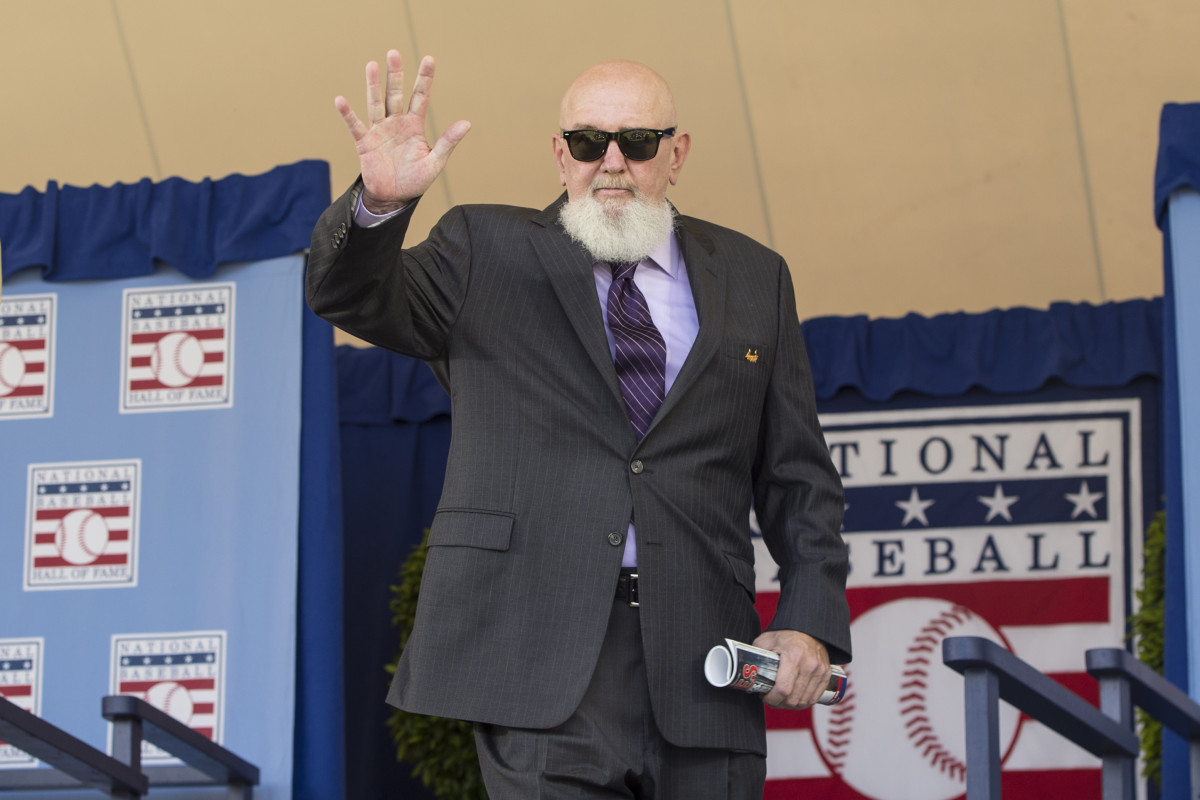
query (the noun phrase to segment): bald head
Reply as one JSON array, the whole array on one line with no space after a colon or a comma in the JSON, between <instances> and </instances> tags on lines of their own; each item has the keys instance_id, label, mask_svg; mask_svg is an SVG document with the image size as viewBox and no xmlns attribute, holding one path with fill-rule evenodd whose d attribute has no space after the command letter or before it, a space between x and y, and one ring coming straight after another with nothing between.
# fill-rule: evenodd
<instances>
[{"instance_id":1,"label":"bald head","mask_svg":"<svg viewBox=\"0 0 1200 800\"><path fill-rule=\"evenodd\" d=\"M623 60L601 62L586 70L574 80L565 93L560 108L560 127L565 130L584 128L598 128L604 130L618 130L636 127L666 128L676 125L674 101L668 84L658 73L641 63ZM602 114L606 119L591 118Z\"/></svg>"},{"instance_id":2,"label":"bald head","mask_svg":"<svg viewBox=\"0 0 1200 800\"><path fill-rule=\"evenodd\" d=\"M589 68L571 83L562 99L559 123L562 131L592 130L613 133L637 129L659 131L657 153L646 160L626 159L616 141L609 139L603 157L587 161L576 160L571 154L562 133L555 133L551 142L562 185L566 187L569 201L574 202L590 196L604 201L610 209L618 208L637 195L657 204L664 200L668 186L675 184L690 147L690 135L684 130L666 131L676 127L674 100L666 81L650 67L631 61L607 61Z\"/></svg>"}]
</instances>

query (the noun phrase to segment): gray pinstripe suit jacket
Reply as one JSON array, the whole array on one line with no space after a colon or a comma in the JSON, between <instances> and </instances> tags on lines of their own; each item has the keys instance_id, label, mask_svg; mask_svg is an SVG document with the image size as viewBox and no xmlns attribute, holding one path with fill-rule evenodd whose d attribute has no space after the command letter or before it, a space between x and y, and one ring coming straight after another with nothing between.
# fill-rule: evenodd
<instances>
[{"instance_id":1,"label":"gray pinstripe suit jacket","mask_svg":"<svg viewBox=\"0 0 1200 800\"><path fill-rule=\"evenodd\" d=\"M841 486L820 432L790 276L781 257L741 234L684 216L677 226L701 324L695 344L645 438L638 444L626 413L607 345L589 256L563 232L556 218L563 197L544 211L503 206L466 206L450 209L424 243L402 249L411 209L375 229L352 226L358 184L326 210L314 232L307 276L307 300L315 312L359 338L428 361L452 398L453 434L442 497L432 526L415 630L401 660L387 701L414 712L520 727L551 728L572 714L587 687L605 633L631 513L636 518L644 650L655 718L664 736L675 745L765 752L764 715L760 698L709 686L701 674L705 652L728 636L750 643L759 632L748 508L752 497L770 551L780 566L781 598L771 627L800 630L825 641L835 664L850 660L849 623L844 590L848 556L839 533L843 504Z\"/></svg>"}]
</instances>

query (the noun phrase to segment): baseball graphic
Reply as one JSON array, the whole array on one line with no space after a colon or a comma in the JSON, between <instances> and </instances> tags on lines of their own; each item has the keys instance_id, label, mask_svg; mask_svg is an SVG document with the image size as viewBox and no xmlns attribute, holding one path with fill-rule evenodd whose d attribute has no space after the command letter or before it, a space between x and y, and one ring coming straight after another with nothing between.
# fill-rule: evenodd
<instances>
[{"instance_id":1,"label":"baseball graphic","mask_svg":"<svg viewBox=\"0 0 1200 800\"><path fill-rule=\"evenodd\" d=\"M151 356L150 366L157 380L166 387L176 388L187 386L199 375L204 362L204 351L198 339L186 332L176 331L163 336L155 343Z\"/></svg>"},{"instance_id":2,"label":"baseball graphic","mask_svg":"<svg viewBox=\"0 0 1200 800\"><path fill-rule=\"evenodd\" d=\"M833 772L861 794L877 800L949 800L965 793L965 721L963 677L942 664L942 639L952 636L981 636L1011 649L1000 633L968 608L939 598L905 598L882 604L860 615L851 626L856 660L846 667L849 685L845 698L836 706L814 706L813 727L820 753ZM1002 756L1007 756L1018 731L1019 711L1001 702L999 732ZM897 742L908 742L909 747L897 747Z\"/></svg>"},{"instance_id":3,"label":"baseball graphic","mask_svg":"<svg viewBox=\"0 0 1200 800\"><path fill-rule=\"evenodd\" d=\"M55 544L62 558L71 564L78 565L91 564L102 555L109 541L109 530L103 516L90 509L77 509L64 516L55 529Z\"/></svg>"},{"instance_id":4,"label":"baseball graphic","mask_svg":"<svg viewBox=\"0 0 1200 800\"><path fill-rule=\"evenodd\" d=\"M19 387L26 371L24 358L18 348L8 342L0 342L0 397L10 394Z\"/></svg>"},{"instance_id":5,"label":"baseball graphic","mask_svg":"<svg viewBox=\"0 0 1200 800\"><path fill-rule=\"evenodd\" d=\"M189 690L181 684L171 681L165 681L156 684L149 689L146 694L147 702L185 724L189 724L193 714L194 706Z\"/></svg>"}]
</instances>

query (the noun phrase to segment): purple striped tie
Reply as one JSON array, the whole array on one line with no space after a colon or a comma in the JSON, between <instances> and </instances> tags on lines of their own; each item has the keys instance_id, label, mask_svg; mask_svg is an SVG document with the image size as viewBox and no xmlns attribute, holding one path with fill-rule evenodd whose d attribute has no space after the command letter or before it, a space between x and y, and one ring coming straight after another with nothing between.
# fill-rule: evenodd
<instances>
[{"instance_id":1,"label":"purple striped tie","mask_svg":"<svg viewBox=\"0 0 1200 800\"><path fill-rule=\"evenodd\" d=\"M632 280L638 263L609 263L613 276L607 300L609 326L615 342L614 364L630 418L639 439L643 438L663 400L665 389L666 348L663 337L653 323L645 298Z\"/></svg>"}]
</instances>

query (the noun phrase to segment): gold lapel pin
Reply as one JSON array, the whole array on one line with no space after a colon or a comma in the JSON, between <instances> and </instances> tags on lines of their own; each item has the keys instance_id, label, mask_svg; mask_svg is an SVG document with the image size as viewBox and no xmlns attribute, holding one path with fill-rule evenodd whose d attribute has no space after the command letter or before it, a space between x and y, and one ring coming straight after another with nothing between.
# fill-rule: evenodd
<instances>
[{"instance_id":1,"label":"gold lapel pin","mask_svg":"<svg viewBox=\"0 0 1200 800\"><path fill-rule=\"evenodd\" d=\"M748 362L753 363L757 363L759 356L757 348L748 348L746 352L744 357Z\"/></svg>"}]
</instances>

